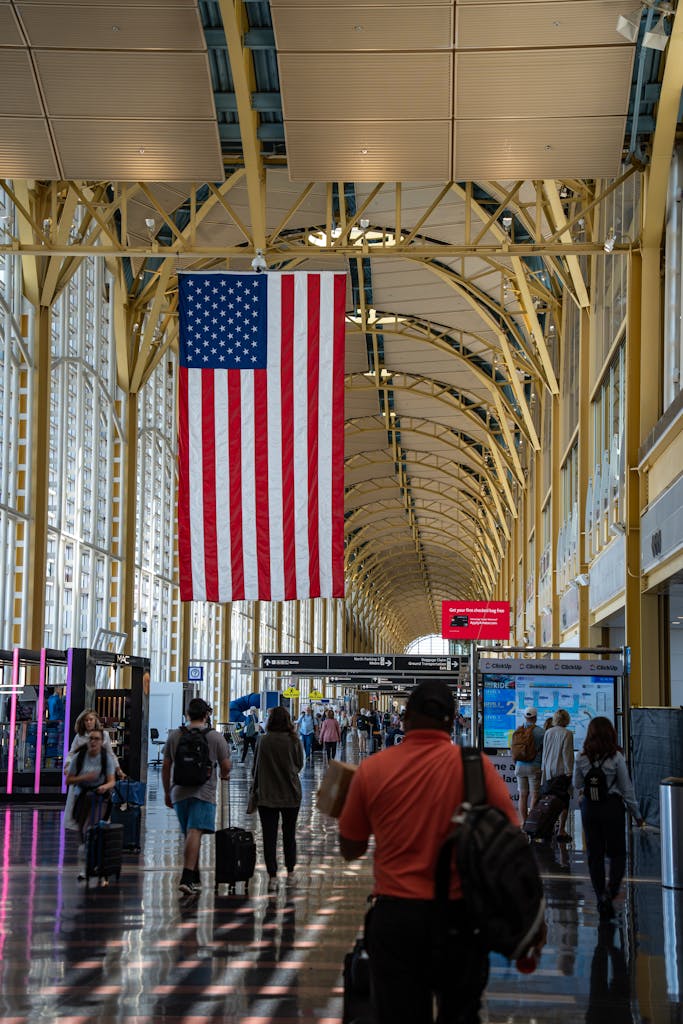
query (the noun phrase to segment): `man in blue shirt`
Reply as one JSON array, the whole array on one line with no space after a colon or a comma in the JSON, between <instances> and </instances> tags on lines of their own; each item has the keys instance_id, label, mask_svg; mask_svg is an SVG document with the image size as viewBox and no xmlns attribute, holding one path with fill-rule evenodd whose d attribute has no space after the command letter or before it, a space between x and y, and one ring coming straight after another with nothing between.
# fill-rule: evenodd
<instances>
[{"instance_id":1,"label":"man in blue shirt","mask_svg":"<svg viewBox=\"0 0 683 1024\"><path fill-rule=\"evenodd\" d=\"M520 797L520 813L523 825L526 820L529 810L533 809L538 800L540 792L541 767L544 732L537 724L537 711L534 707L526 709L524 717L524 730L533 730L533 737L535 752L532 760L516 760L516 772ZM529 808L529 798L532 800Z\"/></svg>"},{"instance_id":2,"label":"man in blue shirt","mask_svg":"<svg viewBox=\"0 0 683 1024\"><path fill-rule=\"evenodd\" d=\"M310 763L312 752L312 746L316 728L315 718L313 716L312 709L309 705L305 710L298 718L296 725L303 744L306 762Z\"/></svg>"}]
</instances>

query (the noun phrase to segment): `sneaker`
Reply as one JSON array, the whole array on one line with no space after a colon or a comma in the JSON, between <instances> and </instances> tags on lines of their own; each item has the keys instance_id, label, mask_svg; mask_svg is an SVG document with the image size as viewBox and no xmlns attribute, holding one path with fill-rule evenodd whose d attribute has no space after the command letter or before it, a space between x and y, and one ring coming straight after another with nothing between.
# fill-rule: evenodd
<instances>
[{"instance_id":1,"label":"sneaker","mask_svg":"<svg viewBox=\"0 0 683 1024\"><path fill-rule=\"evenodd\" d=\"M184 895L193 895L201 893L201 885L192 880L181 880L179 887L180 892Z\"/></svg>"}]
</instances>

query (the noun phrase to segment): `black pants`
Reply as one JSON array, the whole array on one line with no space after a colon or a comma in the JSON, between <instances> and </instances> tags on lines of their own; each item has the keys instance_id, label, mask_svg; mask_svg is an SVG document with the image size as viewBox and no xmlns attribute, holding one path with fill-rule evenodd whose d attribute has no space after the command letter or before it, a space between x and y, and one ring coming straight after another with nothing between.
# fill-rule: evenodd
<instances>
[{"instance_id":1,"label":"black pants","mask_svg":"<svg viewBox=\"0 0 683 1024\"><path fill-rule=\"evenodd\" d=\"M611 897L617 896L624 874L626 861L625 828L625 809L620 796L613 795L603 802L588 801L584 796L581 802L581 812L586 841L589 872L594 889L599 898L606 893ZM605 880L605 856L610 859L609 882L606 890Z\"/></svg>"},{"instance_id":2,"label":"black pants","mask_svg":"<svg viewBox=\"0 0 683 1024\"><path fill-rule=\"evenodd\" d=\"M468 925L464 905L459 901L449 903L446 909L447 927L441 922L438 909L434 901L385 898L379 897L366 920L366 941L369 957L372 997L377 1024L432 1024L433 995L437 998L438 1011L437 1024L476 1024L479 1020L480 999L488 978L488 955Z\"/></svg>"},{"instance_id":3,"label":"black pants","mask_svg":"<svg viewBox=\"0 0 683 1024\"><path fill-rule=\"evenodd\" d=\"M272 876L277 875L277 841L278 819L282 815L282 831L283 849L285 865L288 871L292 871L296 865L297 859L296 834L296 822L300 807L276 808L259 805L258 810L263 835L264 855L268 874Z\"/></svg>"},{"instance_id":4,"label":"black pants","mask_svg":"<svg viewBox=\"0 0 683 1024\"><path fill-rule=\"evenodd\" d=\"M246 736L243 738L243 742L241 762L245 761L249 747L251 747L253 753L255 754L257 735L255 734L251 736Z\"/></svg>"},{"instance_id":5,"label":"black pants","mask_svg":"<svg viewBox=\"0 0 683 1024\"><path fill-rule=\"evenodd\" d=\"M324 745L326 758L329 760L334 759L336 756L337 741L325 741Z\"/></svg>"}]
</instances>

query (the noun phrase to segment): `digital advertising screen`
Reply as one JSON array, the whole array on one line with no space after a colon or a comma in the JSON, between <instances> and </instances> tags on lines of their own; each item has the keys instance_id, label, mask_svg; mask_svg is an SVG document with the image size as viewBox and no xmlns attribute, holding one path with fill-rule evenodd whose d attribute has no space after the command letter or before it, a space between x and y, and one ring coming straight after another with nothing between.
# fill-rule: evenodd
<instances>
[{"instance_id":1,"label":"digital advertising screen","mask_svg":"<svg viewBox=\"0 0 683 1024\"><path fill-rule=\"evenodd\" d=\"M588 723L592 717L604 716L615 722L615 678L601 675L564 675L558 678L519 674L485 674L481 675L481 691L483 695L483 728L484 748L509 749L512 732L524 722L524 712L529 707L535 707L538 713L537 724L542 728L545 720L561 707L570 714L569 730L574 734L574 747L577 751L582 748Z\"/></svg>"}]
</instances>

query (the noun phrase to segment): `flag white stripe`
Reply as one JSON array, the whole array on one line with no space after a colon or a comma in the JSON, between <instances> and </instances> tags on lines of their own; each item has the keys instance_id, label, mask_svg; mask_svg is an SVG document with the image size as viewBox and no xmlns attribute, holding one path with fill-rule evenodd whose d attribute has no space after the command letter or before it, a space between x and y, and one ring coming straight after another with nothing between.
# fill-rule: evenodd
<instances>
[{"instance_id":1,"label":"flag white stripe","mask_svg":"<svg viewBox=\"0 0 683 1024\"><path fill-rule=\"evenodd\" d=\"M284 549L283 526L281 377L281 333L282 327L281 304L281 274L268 274L268 352L267 391L268 425L267 441L268 445L268 478L271 600L284 600Z\"/></svg>"},{"instance_id":2,"label":"flag white stripe","mask_svg":"<svg viewBox=\"0 0 683 1024\"><path fill-rule=\"evenodd\" d=\"M294 431L292 456L294 463L295 564L296 568L297 593L303 598L310 594L308 527L308 379L307 367L308 347L308 330L307 275L296 274L294 289L294 336L293 353L294 375Z\"/></svg>"},{"instance_id":3,"label":"flag white stripe","mask_svg":"<svg viewBox=\"0 0 683 1024\"><path fill-rule=\"evenodd\" d=\"M334 344L333 325L334 301L334 276L328 272L320 275L321 282L320 301L319 389L318 416L318 518L320 587L322 595L332 593L332 453L331 449L332 431L332 397Z\"/></svg>"},{"instance_id":4,"label":"flag white stripe","mask_svg":"<svg viewBox=\"0 0 683 1024\"><path fill-rule=\"evenodd\" d=\"M215 370L214 377L215 463L217 499L217 508L216 523L219 597L221 602L231 601L232 585L231 562L231 540L229 506L218 495L230 493L230 467L228 445L228 427L227 370Z\"/></svg>"},{"instance_id":5,"label":"flag white stripe","mask_svg":"<svg viewBox=\"0 0 683 1024\"><path fill-rule=\"evenodd\" d=\"M188 423L189 445L190 487L190 530L193 600L206 600L205 562L204 557L204 499L202 454L203 450L202 421L202 373L188 373Z\"/></svg>"},{"instance_id":6,"label":"flag white stripe","mask_svg":"<svg viewBox=\"0 0 683 1024\"><path fill-rule=\"evenodd\" d=\"M252 374L244 371L241 375L241 436L242 440L241 457L242 479L242 545L243 555L245 600L258 600L258 571L256 517L255 435L254 383Z\"/></svg>"}]
</instances>

